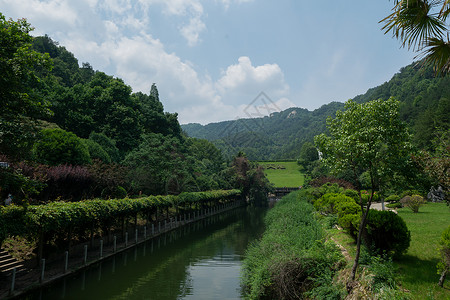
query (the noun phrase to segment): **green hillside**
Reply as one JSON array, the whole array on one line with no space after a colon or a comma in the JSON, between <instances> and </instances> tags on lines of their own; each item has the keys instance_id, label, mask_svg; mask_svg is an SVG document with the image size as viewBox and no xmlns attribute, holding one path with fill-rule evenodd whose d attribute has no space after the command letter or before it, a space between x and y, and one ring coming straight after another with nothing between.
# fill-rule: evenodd
<instances>
[{"instance_id":1,"label":"green hillside","mask_svg":"<svg viewBox=\"0 0 450 300\"><path fill-rule=\"evenodd\" d=\"M314 136L324 131L327 117L334 116L336 111L344 109L344 104L339 102L332 102L313 111L300 108L290 108L263 118L245 119L215 123L205 125L195 124L182 125L182 129L191 137L203 138L213 142L216 146L220 148L226 157L230 158L239 151L243 151L252 160L271 160L298 159L301 145L307 141L312 142ZM428 148L437 130L446 131L450 130L450 76L434 78L432 69L421 69L416 63L403 68L388 81L377 87L369 89L365 94L356 96L354 100L359 103L381 98L385 100L392 96L397 98L401 102L400 113L403 120L407 122L414 137L414 142L418 148Z\"/></svg>"}]
</instances>

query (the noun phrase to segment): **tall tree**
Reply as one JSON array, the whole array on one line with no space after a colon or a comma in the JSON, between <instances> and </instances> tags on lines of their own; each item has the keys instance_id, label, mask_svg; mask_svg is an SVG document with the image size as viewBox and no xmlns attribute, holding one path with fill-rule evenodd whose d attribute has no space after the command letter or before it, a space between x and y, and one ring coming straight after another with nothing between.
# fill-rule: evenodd
<instances>
[{"instance_id":1,"label":"tall tree","mask_svg":"<svg viewBox=\"0 0 450 300\"><path fill-rule=\"evenodd\" d=\"M323 154L323 162L331 168L339 172L351 170L354 182L358 190L361 213L361 220L357 237L357 249L348 288L352 288L350 284L354 281L359 260L361 241L361 235L367 223L367 217L375 191L383 187L385 183L400 167L405 166L410 150L410 138L405 125L399 118L399 102L392 98L386 101L376 100L362 104L358 104L350 100L345 104L346 111L337 111L335 119L328 118L327 123L330 135L322 134L315 137L315 142L318 148ZM370 196L367 202L363 201L361 194L361 175L366 172L368 174L371 190Z\"/></svg>"},{"instance_id":2,"label":"tall tree","mask_svg":"<svg viewBox=\"0 0 450 300\"><path fill-rule=\"evenodd\" d=\"M379 22L384 22L383 29L385 33L392 32L393 36L400 40L403 46L418 52L420 58L424 58L425 63L433 65L435 69L436 73L447 74L450 72L450 40L449 35L450 25L447 21L450 11L450 0L395 0L395 5L391 14Z\"/></svg>"},{"instance_id":3,"label":"tall tree","mask_svg":"<svg viewBox=\"0 0 450 300\"><path fill-rule=\"evenodd\" d=\"M32 87L39 83L36 71L43 72L51 69L51 62L48 54L41 54L31 50L31 46L32 38L29 34L33 29L25 19L19 19L18 21L6 20L5 16L0 13L0 121L0 153L11 156L18 157L26 153L31 145L31 141L37 131L35 126L38 118L45 114L49 114L47 103L32 92Z\"/></svg>"}]
</instances>

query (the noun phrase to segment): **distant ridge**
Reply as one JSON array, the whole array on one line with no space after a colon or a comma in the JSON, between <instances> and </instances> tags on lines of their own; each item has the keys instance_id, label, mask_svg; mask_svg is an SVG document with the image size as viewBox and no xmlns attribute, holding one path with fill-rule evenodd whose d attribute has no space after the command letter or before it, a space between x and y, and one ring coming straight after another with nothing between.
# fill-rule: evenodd
<instances>
[{"instance_id":1,"label":"distant ridge","mask_svg":"<svg viewBox=\"0 0 450 300\"><path fill-rule=\"evenodd\" d=\"M305 141L313 141L314 136L325 131L327 117L335 115L336 111L344 109L344 104L340 102L331 102L313 111L309 111L303 108L290 108L262 118L233 120L203 125L196 123L181 125L184 132L191 137L206 139L213 142L217 147L221 149L225 157L230 158L240 151L244 151L251 160L264 160L297 159L301 146ZM414 143L420 148L427 148L438 130L449 130L450 114L450 76L435 78L432 69L419 69L418 64L414 63L403 68L388 81L377 87L369 89L366 93L352 98L356 102L361 103L376 99L387 99L392 96L396 97L401 103L400 113L403 120L408 123L410 130L414 135Z\"/></svg>"}]
</instances>

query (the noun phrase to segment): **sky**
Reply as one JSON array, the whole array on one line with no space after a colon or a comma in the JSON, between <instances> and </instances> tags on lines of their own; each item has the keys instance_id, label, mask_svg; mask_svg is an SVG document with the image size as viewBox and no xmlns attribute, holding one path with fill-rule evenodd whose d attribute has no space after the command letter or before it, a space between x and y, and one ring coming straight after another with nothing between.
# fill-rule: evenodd
<instances>
[{"instance_id":1,"label":"sky","mask_svg":"<svg viewBox=\"0 0 450 300\"><path fill-rule=\"evenodd\" d=\"M35 36L46 34L73 53L80 63L88 62L97 70L122 79L136 92L149 93L153 82L157 85L161 102L167 112L177 112L180 123L206 123L259 116L293 107L300 107L313 110L333 101L343 102L387 81L403 67L413 62L415 54L405 49L389 34L384 34L379 21L391 13L393 1L345 0L335 1L273 0L22 0L0 0L0 12L11 19L26 18L35 29L31 34Z\"/></svg>"}]
</instances>

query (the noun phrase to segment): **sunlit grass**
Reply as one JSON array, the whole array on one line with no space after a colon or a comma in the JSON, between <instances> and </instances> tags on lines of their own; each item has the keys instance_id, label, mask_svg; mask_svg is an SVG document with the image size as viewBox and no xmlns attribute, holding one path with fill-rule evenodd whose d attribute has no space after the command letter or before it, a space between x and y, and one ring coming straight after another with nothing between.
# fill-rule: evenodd
<instances>
[{"instance_id":1,"label":"sunlit grass","mask_svg":"<svg viewBox=\"0 0 450 300\"><path fill-rule=\"evenodd\" d=\"M450 209L444 203L428 203L420 208L419 213L413 213L410 209L404 208L398 210L399 215L404 219L411 233L411 244L406 255L395 263L399 269L400 280L402 287L410 291L413 299L450 299L450 283L448 279L443 288L438 286L439 275L437 274L436 265L439 260L439 255L437 248L440 237L445 228L450 225Z\"/></svg>"},{"instance_id":2,"label":"sunlit grass","mask_svg":"<svg viewBox=\"0 0 450 300\"><path fill-rule=\"evenodd\" d=\"M288 161L284 162L257 162L265 168L265 173L269 181L274 184L275 187L298 187L304 184L304 175L300 171L300 166L294 161ZM271 165L278 169L270 169L266 168ZM276 167L283 167L285 169L279 168Z\"/></svg>"}]
</instances>

